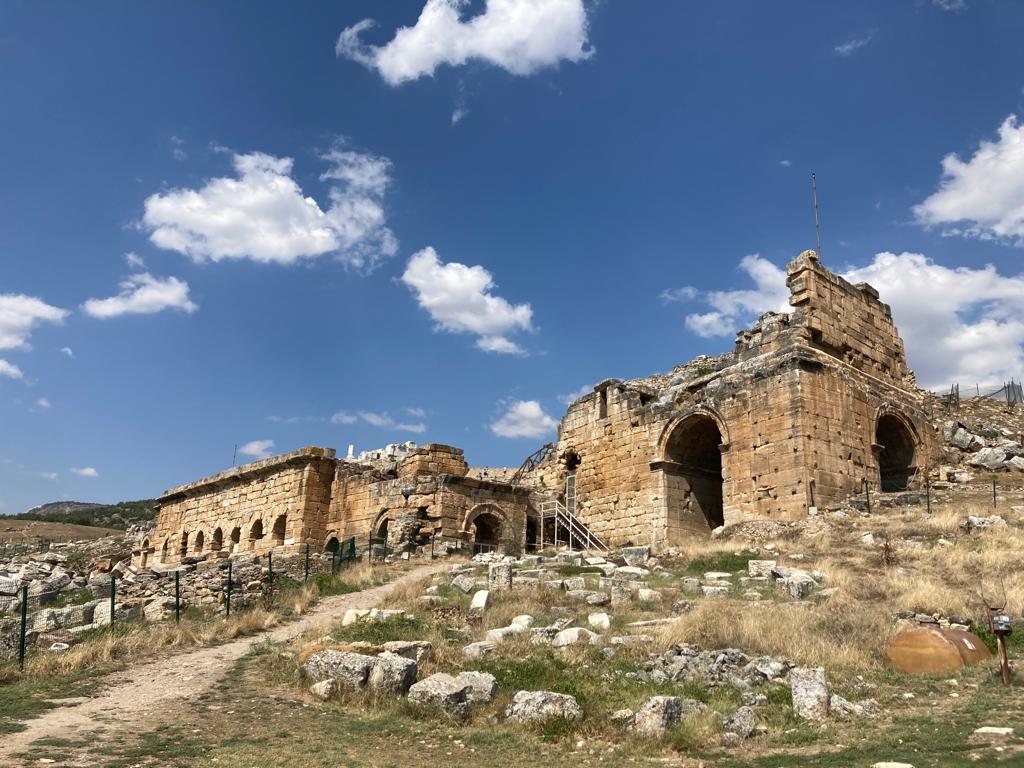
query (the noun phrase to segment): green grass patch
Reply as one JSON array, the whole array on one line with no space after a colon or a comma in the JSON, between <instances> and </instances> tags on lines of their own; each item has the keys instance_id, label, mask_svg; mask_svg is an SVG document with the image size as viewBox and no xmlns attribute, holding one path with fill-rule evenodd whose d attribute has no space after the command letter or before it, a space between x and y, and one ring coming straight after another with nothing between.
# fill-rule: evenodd
<instances>
[{"instance_id":1,"label":"green grass patch","mask_svg":"<svg viewBox=\"0 0 1024 768\"><path fill-rule=\"evenodd\" d=\"M709 571L718 571L732 573L747 570L747 565L750 560L755 559L756 555L749 553L718 552L713 554L695 559L685 563L679 575L688 576L700 576Z\"/></svg>"},{"instance_id":2,"label":"green grass patch","mask_svg":"<svg viewBox=\"0 0 1024 768\"><path fill-rule=\"evenodd\" d=\"M344 642L355 642L360 641L381 644L389 641L422 639L426 631L426 621L422 618L405 616L392 618L379 622L373 622L361 621L345 627L339 627L331 633L335 639Z\"/></svg>"}]
</instances>

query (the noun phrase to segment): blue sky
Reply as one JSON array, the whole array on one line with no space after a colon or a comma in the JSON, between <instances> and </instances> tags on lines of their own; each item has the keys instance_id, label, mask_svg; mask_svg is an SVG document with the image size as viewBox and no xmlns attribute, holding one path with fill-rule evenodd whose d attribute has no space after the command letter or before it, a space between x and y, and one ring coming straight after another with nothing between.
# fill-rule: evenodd
<instances>
[{"instance_id":1,"label":"blue sky","mask_svg":"<svg viewBox=\"0 0 1024 768\"><path fill-rule=\"evenodd\" d=\"M1024 221L1024 5L1012 0L660 3L505 0L465 3L414 0L384 3L4 3L0 18L0 514L61 498L107 501L142 497L230 466L235 445L248 449L238 460L312 444L361 450L409 439L459 444L473 465L515 465L549 438L569 396L604 378L645 376L695 356L730 349L734 331L785 302L784 263L815 243L808 175L818 173L825 264L876 285L892 306L921 383L930 386L997 382L1024 373L1024 279L1020 266Z\"/></svg>"}]
</instances>

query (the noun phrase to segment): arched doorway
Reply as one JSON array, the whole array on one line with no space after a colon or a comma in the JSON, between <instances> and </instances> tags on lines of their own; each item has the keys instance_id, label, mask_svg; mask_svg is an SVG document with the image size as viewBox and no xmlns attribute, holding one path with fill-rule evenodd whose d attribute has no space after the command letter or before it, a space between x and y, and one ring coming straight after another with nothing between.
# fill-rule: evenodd
<instances>
[{"instance_id":1,"label":"arched doorway","mask_svg":"<svg viewBox=\"0 0 1024 768\"><path fill-rule=\"evenodd\" d=\"M161 563L166 563L168 559L169 549L169 540L165 539L162 546L161 551Z\"/></svg>"},{"instance_id":2,"label":"arched doorway","mask_svg":"<svg viewBox=\"0 0 1024 768\"><path fill-rule=\"evenodd\" d=\"M338 552L340 548L340 544L339 539L335 536L331 536L327 541L325 546L324 551L328 553L334 553Z\"/></svg>"},{"instance_id":3,"label":"arched doorway","mask_svg":"<svg viewBox=\"0 0 1024 768\"><path fill-rule=\"evenodd\" d=\"M194 552L198 554L203 552L205 543L205 537L203 531L199 531L196 535L194 543Z\"/></svg>"},{"instance_id":4,"label":"arched doorway","mask_svg":"<svg viewBox=\"0 0 1024 768\"><path fill-rule=\"evenodd\" d=\"M724 525L722 455L722 434L715 419L705 414L695 414L679 423L671 432L665 445L664 454L665 493L669 519L682 527L699 528L702 523L711 529Z\"/></svg>"},{"instance_id":5,"label":"arched doorway","mask_svg":"<svg viewBox=\"0 0 1024 768\"><path fill-rule=\"evenodd\" d=\"M875 432L875 443L879 472L879 486L882 491L887 492L906 490L910 479L917 469L914 463L916 451L916 441L912 432L903 419L891 413L886 413L879 417Z\"/></svg>"},{"instance_id":6,"label":"arched doorway","mask_svg":"<svg viewBox=\"0 0 1024 768\"><path fill-rule=\"evenodd\" d=\"M189 534L186 530L181 536L179 554L180 557L184 557L187 555L188 549Z\"/></svg>"},{"instance_id":7,"label":"arched doorway","mask_svg":"<svg viewBox=\"0 0 1024 768\"><path fill-rule=\"evenodd\" d=\"M212 534L211 545L211 551L220 551L223 545L223 532L221 528L217 527Z\"/></svg>"},{"instance_id":8,"label":"arched doorway","mask_svg":"<svg viewBox=\"0 0 1024 768\"><path fill-rule=\"evenodd\" d=\"M286 515L282 514L277 517L274 522L271 533L272 542L273 546L280 546L284 544L287 519Z\"/></svg>"},{"instance_id":9,"label":"arched doorway","mask_svg":"<svg viewBox=\"0 0 1024 768\"><path fill-rule=\"evenodd\" d=\"M540 542L539 537L539 522L537 516L529 515L526 520L525 535L525 547L527 551L536 551L539 547Z\"/></svg>"},{"instance_id":10,"label":"arched doorway","mask_svg":"<svg viewBox=\"0 0 1024 768\"><path fill-rule=\"evenodd\" d=\"M492 505L484 505L473 515L469 527L470 537L473 544L473 553L495 551L501 543L504 525L504 516L498 508Z\"/></svg>"},{"instance_id":11,"label":"arched doorway","mask_svg":"<svg viewBox=\"0 0 1024 768\"><path fill-rule=\"evenodd\" d=\"M249 534L249 549L255 549L260 539L263 539L263 525L261 519L257 519L252 523Z\"/></svg>"},{"instance_id":12,"label":"arched doorway","mask_svg":"<svg viewBox=\"0 0 1024 768\"><path fill-rule=\"evenodd\" d=\"M240 543L241 533L240 527L235 526L232 530L230 535L231 551L235 551L238 547Z\"/></svg>"},{"instance_id":13,"label":"arched doorway","mask_svg":"<svg viewBox=\"0 0 1024 768\"><path fill-rule=\"evenodd\" d=\"M143 540L140 553L140 567L146 568L150 551L150 542L148 538Z\"/></svg>"}]
</instances>

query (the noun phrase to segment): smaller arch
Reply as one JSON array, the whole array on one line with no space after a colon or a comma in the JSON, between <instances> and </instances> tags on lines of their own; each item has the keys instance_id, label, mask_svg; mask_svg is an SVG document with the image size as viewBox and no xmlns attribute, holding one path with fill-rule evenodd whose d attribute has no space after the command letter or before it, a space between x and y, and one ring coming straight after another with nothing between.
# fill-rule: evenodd
<instances>
[{"instance_id":1,"label":"smaller arch","mask_svg":"<svg viewBox=\"0 0 1024 768\"><path fill-rule=\"evenodd\" d=\"M194 545L194 552L198 554L203 552L205 544L205 537L204 532L200 530L195 536Z\"/></svg>"},{"instance_id":2,"label":"smaller arch","mask_svg":"<svg viewBox=\"0 0 1024 768\"><path fill-rule=\"evenodd\" d=\"M142 543L140 553L140 567L146 567L150 551L150 541L147 536Z\"/></svg>"},{"instance_id":3,"label":"smaller arch","mask_svg":"<svg viewBox=\"0 0 1024 768\"><path fill-rule=\"evenodd\" d=\"M240 544L241 538L241 530L239 526L235 526L232 530L230 534L230 547L231 551L235 551Z\"/></svg>"},{"instance_id":4,"label":"smaller arch","mask_svg":"<svg viewBox=\"0 0 1024 768\"><path fill-rule=\"evenodd\" d=\"M183 531L181 535L180 543L179 552L180 557L186 557L188 550L189 535L188 531Z\"/></svg>"},{"instance_id":5,"label":"smaller arch","mask_svg":"<svg viewBox=\"0 0 1024 768\"><path fill-rule=\"evenodd\" d=\"M263 524L261 519L257 518L250 526L249 537L249 549L255 549L258 543L263 537Z\"/></svg>"},{"instance_id":6,"label":"smaller arch","mask_svg":"<svg viewBox=\"0 0 1024 768\"><path fill-rule=\"evenodd\" d=\"M169 551L169 539L165 538L162 545L161 550L161 555L160 559L161 563L166 563L168 559Z\"/></svg>"},{"instance_id":7,"label":"smaller arch","mask_svg":"<svg viewBox=\"0 0 1024 768\"><path fill-rule=\"evenodd\" d=\"M222 528L218 526L213 532L211 539L210 547L211 551L220 551L223 546L223 532Z\"/></svg>"},{"instance_id":8,"label":"smaller arch","mask_svg":"<svg viewBox=\"0 0 1024 768\"><path fill-rule=\"evenodd\" d=\"M473 545L474 552L495 551L503 540L507 529L508 515L501 507L492 503L482 503L473 507L467 515L463 530L470 538Z\"/></svg>"},{"instance_id":9,"label":"smaller arch","mask_svg":"<svg viewBox=\"0 0 1024 768\"><path fill-rule=\"evenodd\" d=\"M327 540L324 547L324 553L337 553L340 549L340 542L337 536L332 535Z\"/></svg>"},{"instance_id":10,"label":"smaller arch","mask_svg":"<svg viewBox=\"0 0 1024 768\"><path fill-rule=\"evenodd\" d=\"M274 521L271 532L272 546L280 546L284 544L287 521L287 514L281 514Z\"/></svg>"}]
</instances>

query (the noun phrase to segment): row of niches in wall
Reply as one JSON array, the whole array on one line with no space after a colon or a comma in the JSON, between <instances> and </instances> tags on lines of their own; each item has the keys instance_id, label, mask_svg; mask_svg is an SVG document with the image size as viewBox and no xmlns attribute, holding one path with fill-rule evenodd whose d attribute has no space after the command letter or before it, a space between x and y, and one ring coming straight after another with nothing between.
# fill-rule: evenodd
<instances>
[{"instance_id":1,"label":"row of niches in wall","mask_svg":"<svg viewBox=\"0 0 1024 768\"><path fill-rule=\"evenodd\" d=\"M257 519L250 524L244 542L242 526L232 526L225 542L225 526L215 526L208 539L202 528L194 533L186 530L177 535L165 538L161 546L160 555L160 563L169 562L175 554L179 559L189 556L196 556L211 553L231 553L284 545L287 526L287 513L276 516L270 528L270 541L264 541L265 537L263 519ZM144 565L152 549L149 539L144 539L142 547Z\"/></svg>"}]
</instances>

